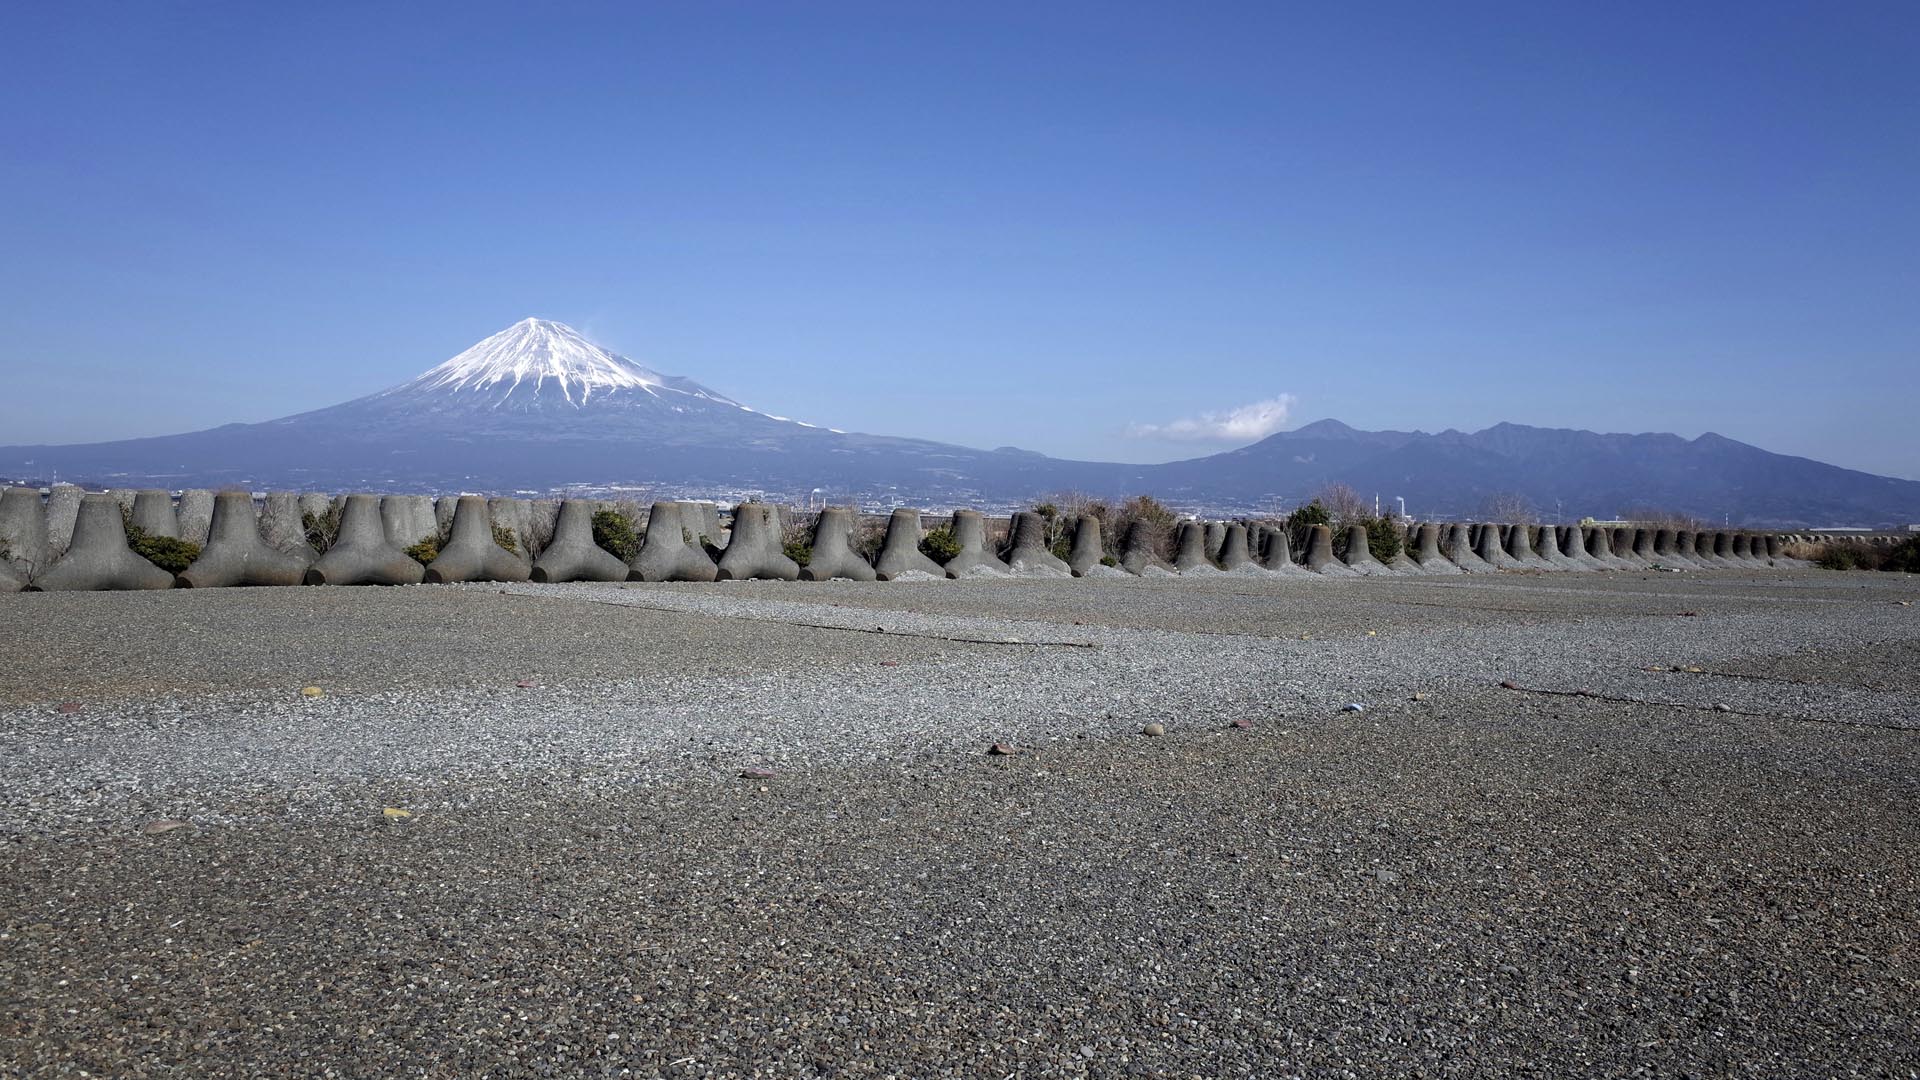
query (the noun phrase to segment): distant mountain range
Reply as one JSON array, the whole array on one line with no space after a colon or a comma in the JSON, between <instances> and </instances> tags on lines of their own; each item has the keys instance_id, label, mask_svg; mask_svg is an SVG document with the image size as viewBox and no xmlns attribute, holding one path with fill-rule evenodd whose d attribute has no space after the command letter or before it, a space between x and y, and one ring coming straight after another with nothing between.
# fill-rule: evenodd
<instances>
[{"instance_id":1,"label":"distant mountain range","mask_svg":"<svg viewBox=\"0 0 1920 1080\"><path fill-rule=\"evenodd\" d=\"M665 493L758 491L794 499L816 489L873 503L1003 505L1068 489L1113 497L1145 492L1184 507L1224 512L1267 511L1302 500L1327 484L1343 483L1390 506L1397 496L1419 517L1477 517L1493 499L1525 498L1548 516L1608 518L1641 507L1774 527L1920 522L1920 482L1881 477L1763 450L1710 433L1692 441L1668 434L1625 435L1502 424L1475 433L1367 432L1327 419L1224 453L1154 466L1069 461L1011 448L988 451L916 439L846 433L759 412L685 377L664 375L594 345L563 324L528 318L392 390L277 420L168 436L79 445L0 447L0 475L126 486L465 491L590 490L642 487Z\"/></svg>"}]
</instances>

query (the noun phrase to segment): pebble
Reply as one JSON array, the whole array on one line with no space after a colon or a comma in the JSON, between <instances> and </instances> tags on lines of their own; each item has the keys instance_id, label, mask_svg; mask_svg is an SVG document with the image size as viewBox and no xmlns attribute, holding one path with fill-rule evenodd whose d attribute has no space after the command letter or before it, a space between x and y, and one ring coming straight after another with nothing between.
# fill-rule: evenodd
<instances>
[{"instance_id":1,"label":"pebble","mask_svg":"<svg viewBox=\"0 0 1920 1080\"><path fill-rule=\"evenodd\" d=\"M1160 722L1151 722L1142 727L1142 734L1149 736L1161 736L1165 734L1165 728Z\"/></svg>"}]
</instances>

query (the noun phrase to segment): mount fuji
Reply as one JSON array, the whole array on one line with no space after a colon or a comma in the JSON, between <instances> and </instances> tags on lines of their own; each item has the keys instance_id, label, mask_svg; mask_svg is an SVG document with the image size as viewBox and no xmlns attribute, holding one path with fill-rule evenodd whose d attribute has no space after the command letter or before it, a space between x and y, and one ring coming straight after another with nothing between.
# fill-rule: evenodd
<instances>
[{"instance_id":1,"label":"mount fuji","mask_svg":"<svg viewBox=\"0 0 1920 1080\"><path fill-rule=\"evenodd\" d=\"M1609 434L1502 424L1476 432L1366 432L1326 419L1224 453L1152 466L1070 461L1012 449L987 451L917 439L845 433L762 412L690 379L658 372L595 345L564 324L527 318L400 385L356 400L264 423L237 424L186 434L84 445L0 447L0 474L41 481L59 477L95 485L324 490L475 492L648 489L662 496L720 496L755 491L792 500L817 489L872 505L892 502L993 507L1072 489L1111 498L1147 492L1191 509L1265 513L1339 482L1386 502L1399 495L1421 517L1482 515L1488 502L1518 497L1567 517L1615 517L1638 507L1772 526L1920 522L1920 482L1882 477L1767 451L1710 433L1691 440L1668 434Z\"/></svg>"},{"instance_id":2,"label":"mount fuji","mask_svg":"<svg viewBox=\"0 0 1920 1080\"><path fill-rule=\"evenodd\" d=\"M1068 462L1020 452L991 452L921 440L846 433L764 413L686 377L663 374L598 346L565 324L529 317L404 383L356 400L263 423L237 424L186 434L72 446L0 447L0 473L50 474L115 486L222 486L389 490L541 490L635 486L688 490L830 491L929 498L981 498L997 491L1039 489L1132 468Z\"/></svg>"}]
</instances>

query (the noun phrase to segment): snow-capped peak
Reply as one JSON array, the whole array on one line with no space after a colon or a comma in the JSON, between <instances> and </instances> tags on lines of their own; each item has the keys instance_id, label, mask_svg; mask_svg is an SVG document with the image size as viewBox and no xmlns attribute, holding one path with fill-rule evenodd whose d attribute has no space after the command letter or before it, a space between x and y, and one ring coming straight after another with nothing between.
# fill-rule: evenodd
<instances>
[{"instance_id":1,"label":"snow-capped peak","mask_svg":"<svg viewBox=\"0 0 1920 1080\"><path fill-rule=\"evenodd\" d=\"M573 405L583 405L595 395L623 389L640 389L657 396L662 389L684 393L685 381L660 374L593 344L571 327L555 321L527 318L487 338L415 379L405 389L416 391L490 391L506 399L518 390L535 395L554 393Z\"/></svg>"}]
</instances>

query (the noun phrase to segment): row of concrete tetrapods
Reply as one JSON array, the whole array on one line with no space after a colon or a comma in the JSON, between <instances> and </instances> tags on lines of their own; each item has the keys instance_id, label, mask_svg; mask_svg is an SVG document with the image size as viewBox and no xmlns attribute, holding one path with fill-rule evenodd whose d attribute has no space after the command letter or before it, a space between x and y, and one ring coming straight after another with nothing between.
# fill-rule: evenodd
<instances>
[{"instance_id":1,"label":"row of concrete tetrapods","mask_svg":"<svg viewBox=\"0 0 1920 1080\"><path fill-rule=\"evenodd\" d=\"M1315 525L1297 562L1287 529L1268 522L1183 522L1174 533L1170 560L1162 555L1159 530L1136 521L1110 556L1097 518L1086 514L1074 521L1067 559L1049 550L1047 520L1032 511L1013 514L1004 549L990 543L986 517L973 510L956 511L950 524L959 552L942 564L923 553L920 513L895 509L872 561L855 550L853 511L834 507L819 513L804 567L785 552L780 508L747 502L735 509L724 550L717 508L708 503L654 502L637 555L624 561L595 544L592 519L599 502L403 496L269 494L261 504L246 492L184 492L177 503L166 491L88 494L58 487L46 498L32 488L0 491L0 592L488 581L708 581L744 578L890 580L911 577L1026 576L1287 575L1358 576L1479 573L1506 570L1569 571L1744 568L1806 565L1783 555L1788 538L1777 534L1669 529L1426 523L1405 531L1402 551L1386 563L1371 556L1366 529L1352 525L1338 552L1329 526ZM202 545L198 557L177 576L151 563L129 547L128 524L150 535L182 538ZM536 550L509 551L495 542L495 526L505 526L528 548L536 534L535 519L551 513L551 538ZM338 531L324 553L309 546L304 520L338 509ZM420 539L443 537L435 558L424 566L406 550Z\"/></svg>"}]
</instances>

